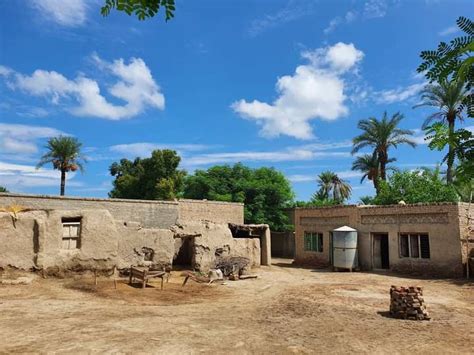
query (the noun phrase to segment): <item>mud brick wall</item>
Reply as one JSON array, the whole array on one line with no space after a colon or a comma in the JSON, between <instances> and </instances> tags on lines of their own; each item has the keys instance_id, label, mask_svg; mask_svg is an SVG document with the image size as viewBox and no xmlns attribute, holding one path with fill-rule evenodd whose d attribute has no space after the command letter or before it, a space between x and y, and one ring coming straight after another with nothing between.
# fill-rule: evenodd
<instances>
[{"instance_id":1,"label":"mud brick wall","mask_svg":"<svg viewBox=\"0 0 474 355\"><path fill-rule=\"evenodd\" d=\"M36 209L61 210L78 210L99 209L108 210L114 219L118 221L131 222L138 222L143 226L149 228L167 228L175 224L178 218L179 213L178 202L138 200L110 199L87 198L67 197L38 195L8 194L0 193L0 206L19 205L26 208Z\"/></svg>"},{"instance_id":2,"label":"mud brick wall","mask_svg":"<svg viewBox=\"0 0 474 355\"><path fill-rule=\"evenodd\" d=\"M324 265L330 263L330 237L331 231L344 225L354 228L358 231L358 247L359 265L362 270L369 270L377 268L378 259L375 259L374 244L374 233L382 233L388 236L390 270L407 273L430 274L438 276L459 277L463 275L463 264L467 257L467 247L462 248L465 231L470 227L472 236L473 220L467 218L467 204L456 203L399 205L383 206L338 206L322 208L296 208L295 217L296 262L302 264ZM430 259L421 258L402 257L400 252L399 237L402 233L413 234L427 234L429 238ZM304 231L323 234L323 252L304 251ZM471 206L471 217L474 214ZM472 242L470 253L474 247ZM469 237L474 241L474 236Z\"/></svg>"},{"instance_id":3,"label":"mud brick wall","mask_svg":"<svg viewBox=\"0 0 474 355\"><path fill-rule=\"evenodd\" d=\"M244 224L244 204L214 201L181 199L179 202L179 220L183 222L190 222L194 221L197 222L207 220L216 223L225 223Z\"/></svg>"},{"instance_id":4,"label":"mud brick wall","mask_svg":"<svg viewBox=\"0 0 474 355\"><path fill-rule=\"evenodd\" d=\"M462 249L462 253L463 265L467 262L468 257L474 258L474 204L464 203L459 203L459 225L461 236ZM471 270L474 270L474 260L471 258Z\"/></svg>"},{"instance_id":5,"label":"mud brick wall","mask_svg":"<svg viewBox=\"0 0 474 355\"><path fill-rule=\"evenodd\" d=\"M355 228L359 230L359 259L364 269L376 268L375 262L372 258L373 252L373 233L388 233L390 270L399 272L431 275L447 277L459 277L463 275L462 265L459 220L459 209L458 204L428 204L397 206L358 207L360 224ZM423 233L429 236L430 259L404 257L400 255L399 235L403 233Z\"/></svg>"},{"instance_id":6,"label":"mud brick wall","mask_svg":"<svg viewBox=\"0 0 474 355\"><path fill-rule=\"evenodd\" d=\"M25 208L55 210L73 210L104 209L109 211L115 220L126 222L137 222L147 228L168 228L177 223L178 219L183 223L207 220L217 223L231 223L240 224L244 223L244 205L240 203L235 203L201 200L158 201L146 200L110 199L65 197L42 195L30 195L22 194L0 193L0 206L19 205Z\"/></svg>"},{"instance_id":7,"label":"mud brick wall","mask_svg":"<svg viewBox=\"0 0 474 355\"><path fill-rule=\"evenodd\" d=\"M308 264L318 266L328 265L330 260L330 232L335 229L344 225L353 227L356 223L356 211L354 206L336 206L338 207L316 208L297 208L294 215L295 231L295 262L301 264ZM308 251L304 251L304 232L310 232L323 233L323 252Z\"/></svg>"}]
</instances>

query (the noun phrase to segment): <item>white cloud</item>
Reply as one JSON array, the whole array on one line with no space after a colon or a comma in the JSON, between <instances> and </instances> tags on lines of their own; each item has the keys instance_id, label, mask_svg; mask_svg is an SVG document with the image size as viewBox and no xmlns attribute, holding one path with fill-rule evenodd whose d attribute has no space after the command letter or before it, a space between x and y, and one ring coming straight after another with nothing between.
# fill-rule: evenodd
<instances>
[{"instance_id":1,"label":"white cloud","mask_svg":"<svg viewBox=\"0 0 474 355\"><path fill-rule=\"evenodd\" d=\"M125 144L114 145L109 148L112 152L120 153L125 155L129 157L146 157L150 156L152 151L158 149L170 149L175 150L179 152L187 152L200 151L204 150L208 148L208 146L199 144L161 144L142 142L137 143Z\"/></svg>"},{"instance_id":2,"label":"white cloud","mask_svg":"<svg viewBox=\"0 0 474 355\"><path fill-rule=\"evenodd\" d=\"M385 17L388 11L390 5L397 4L397 0L369 0L365 2L355 3L357 8L347 11L344 16L340 15L335 17L331 19L328 25L323 31L326 35L334 31L338 26L349 24L357 20L363 21L364 20L368 20Z\"/></svg>"},{"instance_id":3,"label":"white cloud","mask_svg":"<svg viewBox=\"0 0 474 355\"><path fill-rule=\"evenodd\" d=\"M286 135L301 139L308 139L313 137L310 121L318 118L326 120L334 120L347 115L348 109L345 104L346 97L345 92L345 83L342 75L354 69L364 56L363 52L355 48L353 44L346 44L340 42L332 46L302 53L303 58L310 60L308 64L298 66L294 74L281 77L277 80L276 89L279 96L272 104L255 100L251 102L242 99L233 103L230 107L243 118L256 121L262 128L260 134L266 137L275 137L281 135Z\"/></svg>"},{"instance_id":4,"label":"white cloud","mask_svg":"<svg viewBox=\"0 0 474 355\"><path fill-rule=\"evenodd\" d=\"M427 83L423 82L414 84L404 87L399 87L396 89L386 90L380 91L375 93L374 97L376 102L389 104L392 103L404 101L417 96L419 92L423 89L426 84Z\"/></svg>"},{"instance_id":5,"label":"white cloud","mask_svg":"<svg viewBox=\"0 0 474 355\"><path fill-rule=\"evenodd\" d=\"M343 179L358 178L362 176L363 174L363 173L356 171L348 170L346 171L340 171L335 173L339 176L339 177Z\"/></svg>"},{"instance_id":6,"label":"white cloud","mask_svg":"<svg viewBox=\"0 0 474 355\"><path fill-rule=\"evenodd\" d=\"M47 97L51 99L52 104L57 105L64 101L69 104L71 99L76 101L78 105L67 107L68 111L77 116L88 116L114 120L118 120L130 118L140 114L148 107L164 110L165 101L164 96L160 91L160 87L154 80L148 67L141 58L131 58L127 65L122 58L109 63L94 55L93 59L100 68L118 78L115 84L109 87L107 91L111 96L124 101L125 105L117 105L110 102L102 95L97 81L81 75L72 80L55 71L35 70L31 76L11 71L6 73L8 86L13 89L19 89L31 95Z\"/></svg>"},{"instance_id":7,"label":"white cloud","mask_svg":"<svg viewBox=\"0 0 474 355\"><path fill-rule=\"evenodd\" d=\"M326 54L326 59L328 64L335 69L342 72L345 72L355 67L355 66L364 56L363 52L355 48L355 46L351 43L347 44L340 42L329 48Z\"/></svg>"},{"instance_id":8,"label":"white cloud","mask_svg":"<svg viewBox=\"0 0 474 355\"><path fill-rule=\"evenodd\" d=\"M21 190L26 187L34 187L59 186L60 176L60 172L56 170L46 169L36 169L34 166L17 164L6 163L0 161L0 185L5 186L12 191L17 190L15 191ZM69 182L70 179L74 178L75 173L68 173L66 178L68 179L67 186L82 186L81 182Z\"/></svg>"},{"instance_id":9,"label":"white cloud","mask_svg":"<svg viewBox=\"0 0 474 355\"><path fill-rule=\"evenodd\" d=\"M271 162L302 161L324 159L352 158L350 151L338 151L338 149L352 147L351 141L341 141L339 142L320 142L302 145L290 146L285 147L279 150L271 151L254 151L220 152L211 153L203 152L212 149L222 148L220 146L196 144L164 144L145 142L141 142L126 144L113 145L108 148L108 152L118 153L128 158L137 157L149 157L153 149L173 149L178 151L182 159L182 166L189 168L194 168L197 166L242 162ZM95 151L94 147L91 151Z\"/></svg>"},{"instance_id":10,"label":"white cloud","mask_svg":"<svg viewBox=\"0 0 474 355\"><path fill-rule=\"evenodd\" d=\"M40 126L33 126L17 124L12 124L0 123L0 151L2 155L8 154L9 155L30 155L36 153L38 150L36 140L43 138L47 138L60 135L65 135L65 133L53 128Z\"/></svg>"},{"instance_id":11,"label":"white cloud","mask_svg":"<svg viewBox=\"0 0 474 355\"><path fill-rule=\"evenodd\" d=\"M387 12L388 7L388 3L387 0L370 0L365 2L364 7L363 13L364 17L369 19L372 18L380 18L385 16Z\"/></svg>"},{"instance_id":12,"label":"white cloud","mask_svg":"<svg viewBox=\"0 0 474 355\"><path fill-rule=\"evenodd\" d=\"M324 34L328 34L332 32L340 25L344 24L348 24L356 20L358 16L358 15L357 11L349 10L343 17L341 16L337 16L330 21L328 27L327 27L323 30Z\"/></svg>"},{"instance_id":13,"label":"white cloud","mask_svg":"<svg viewBox=\"0 0 474 355\"><path fill-rule=\"evenodd\" d=\"M453 26L451 26L444 29L438 33L441 36L445 36L459 32L461 30L455 25Z\"/></svg>"},{"instance_id":14,"label":"white cloud","mask_svg":"<svg viewBox=\"0 0 474 355\"><path fill-rule=\"evenodd\" d=\"M307 174L309 175L303 174L295 174L293 175L288 175L287 177L289 181L294 183L307 182L316 182L316 174Z\"/></svg>"},{"instance_id":15,"label":"white cloud","mask_svg":"<svg viewBox=\"0 0 474 355\"><path fill-rule=\"evenodd\" d=\"M327 150L343 148L348 148L353 146L351 145L353 145L351 140L344 140L344 141L325 143L312 143L301 146L307 149L322 150Z\"/></svg>"},{"instance_id":16,"label":"white cloud","mask_svg":"<svg viewBox=\"0 0 474 355\"><path fill-rule=\"evenodd\" d=\"M183 157L183 165L195 167L194 166L229 163L244 162L273 162L296 161L303 161L321 159L344 158L352 157L349 152L323 152L313 151L309 149L299 148L290 148L278 151L248 151L238 152L201 154L187 157Z\"/></svg>"},{"instance_id":17,"label":"white cloud","mask_svg":"<svg viewBox=\"0 0 474 355\"><path fill-rule=\"evenodd\" d=\"M416 129L412 129L412 131L414 134L411 138L411 140L415 142L418 145L424 145L429 144L430 140L425 140L425 135L424 131L418 128L414 128Z\"/></svg>"},{"instance_id":18,"label":"white cloud","mask_svg":"<svg viewBox=\"0 0 474 355\"><path fill-rule=\"evenodd\" d=\"M300 174L288 175L287 177L290 181L294 183L305 182L315 182L316 184L317 178L317 173L313 174ZM347 171L339 171L335 173L339 176L339 177L343 179L358 178L364 175L360 172L349 170Z\"/></svg>"},{"instance_id":19,"label":"white cloud","mask_svg":"<svg viewBox=\"0 0 474 355\"><path fill-rule=\"evenodd\" d=\"M86 0L32 0L28 3L45 18L50 21L55 22L60 25L69 27L73 27L83 25L87 19L88 1Z\"/></svg>"},{"instance_id":20,"label":"white cloud","mask_svg":"<svg viewBox=\"0 0 474 355\"><path fill-rule=\"evenodd\" d=\"M285 7L272 14L265 14L262 18L256 19L252 21L248 30L248 34L251 36L256 36L261 33L271 28L273 28L285 23L291 22L311 13L313 3L307 0L301 2L293 1L288 1Z\"/></svg>"},{"instance_id":21,"label":"white cloud","mask_svg":"<svg viewBox=\"0 0 474 355\"><path fill-rule=\"evenodd\" d=\"M0 66L0 76L7 76L11 74L12 72L13 71L9 68L5 66L1 65Z\"/></svg>"}]
</instances>

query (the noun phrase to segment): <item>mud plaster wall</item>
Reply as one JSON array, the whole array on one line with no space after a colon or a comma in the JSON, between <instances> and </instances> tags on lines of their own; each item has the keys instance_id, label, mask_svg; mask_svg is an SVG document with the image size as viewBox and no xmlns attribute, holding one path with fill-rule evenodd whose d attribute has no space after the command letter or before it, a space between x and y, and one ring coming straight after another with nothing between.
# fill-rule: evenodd
<instances>
[{"instance_id":1,"label":"mud plaster wall","mask_svg":"<svg viewBox=\"0 0 474 355\"><path fill-rule=\"evenodd\" d=\"M43 211L38 211L34 213L22 214L22 218L14 223L10 214L0 212L0 267L5 267L11 265L23 269L29 269L35 267L35 257L38 250L38 238L40 233L39 228L40 224L43 234L44 224L47 214Z\"/></svg>"},{"instance_id":2,"label":"mud plaster wall","mask_svg":"<svg viewBox=\"0 0 474 355\"><path fill-rule=\"evenodd\" d=\"M324 266L329 265L330 255L330 232L335 229L344 225L352 226L356 224L356 217L352 207L338 207L340 208L296 209L295 212L295 262L301 264L310 264ZM310 232L323 233L323 252L308 251L304 251L304 232Z\"/></svg>"},{"instance_id":3,"label":"mud plaster wall","mask_svg":"<svg viewBox=\"0 0 474 355\"><path fill-rule=\"evenodd\" d=\"M182 223L192 222L208 220L217 223L227 223L244 224L244 205L240 203L221 202L217 201L193 200L181 199L179 202L179 222Z\"/></svg>"},{"instance_id":4,"label":"mud plaster wall","mask_svg":"<svg viewBox=\"0 0 474 355\"><path fill-rule=\"evenodd\" d=\"M240 203L234 203L214 201L198 200L161 201L116 199L109 199L66 197L39 195L31 195L4 193L0 193L0 206L18 205L32 209L71 210L100 209L105 209L109 211L114 219L118 221L137 222L147 228L168 228L177 223L186 223L190 221L198 221L209 220L218 223L231 223L242 224L244 220L244 205Z\"/></svg>"},{"instance_id":5,"label":"mud plaster wall","mask_svg":"<svg viewBox=\"0 0 474 355\"><path fill-rule=\"evenodd\" d=\"M351 206L327 208L296 209L295 214L296 222L295 226L296 258L296 263L310 263L320 265L328 265L330 261L329 237L332 230L343 225L347 225L358 230L358 242L359 262L361 269L372 269L374 265L372 254L373 238L372 233L388 233L389 239L389 249L390 269L396 271L432 274L439 276L461 276L463 271L461 252L459 205L455 204L441 204L437 205L419 205L364 207ZM428 233L430 244L430 259L404 258L400 256L399 245L399 233ZM323 253L304 251L304 231L318 232L323 233Z\"/></svg>"},{"instance_id":6,"label":"mud plaster wall","mask_svg":"<svg viewBox=\"0 0 474 355\"><path fill-rule=\"evenodd\" d=\"M203 270L207 270L213 267L219 250L222 256L240 256L249 258L252 266L256 266L260 265L260 259L261 251L259 238L233 238L232 234L227 225L215 223L207 221L202 223L198 222L190 222L189 224L177 227L174 230L177 234L202 235L194 238L194 254L193 263L196 269Z\"/></svg>"},{"instance_id":7,"label":"mud plaster wall","mask_svg":"<svg viewBox=\"0 0 474 355\"><path fill-rule=\"evenodd\" d=\"M91 269L110 269L117 261L118 235L112 216L107 210L76 210L72 211L64 210L58 211L38 211L22 212L18 214L18 218L14 227L10 215L6 213L0 213L0 267L10 266L25 269L35 268L44 269L70 270ZM68 250L62 249L62 218L81 218L80 248Z\"/></svg>"},{"instance_id":8,"label":"mud plaster wall","mask_svg":"<svg viewBox=\"0 0 474 355\"><path fill-rule=\"evenodd\" d=\"M462 256L463 264L467 262L467 256L474 257L474 204L464 203L459 203L459 226L462 239L461 241L462 247ZM471 269L474 269L474 265L471 265Z\"/></svg>"},{"instance_id":9,"label":"mud plaster wall","mask_svg":"<svg viewBox=\"0 0 474 355\"><path fill-rule=\"evenodd\" d=\"M69 210L103 209L108 210L114 219L121 221L133 221L138 222L143 226L149 228L167 228L175 224L178 219L179 211L177 202L140 200L106 199L68 197L33 195L29 195L4 193L0 193L0 206L20 205L27 208L36 209Z\"/></svg>"},{"instance_id":10,"label":"mud plaster wall","mask_svg":"<svg viewBox=\"0 0 474 355\"><path fill-rule=\"evenodd\" d=\"M140 264L144 259L141 248L145 247L153 249L154 255L151 261L155 264L159 264L163 266L171 265L173 260L175 250L174 243L173 232L169 229L142 228L138 224L117 222L116 226L118 234L118 254L117 267L124 268Z\"/></svg>"},{"instance_id":11,"label":"mud plaster wall","mask_svg":"<svg viewBox=\"0 0 474 355\"><path fill-rule=\"evenodd\" d=\"M109 211L93 209L95 210L49 210L22 212L18 214L18 218L14 226L11 216L6 213L0 213L0 267L14 267L22 269L43 268L49 273L59 273L65 270L79 271L84 270L109 270L115 265L122 269L143 262L142 247L154 249L153 264L171 265L176 252L176 233L202 234L195 239L194 263L197 269L204 271L214 266L216 258L216 250L221 250L223 256L241 256L249 258L253 266L260 265L260 239L234 239L227 224L218 224L211 222L195 222L182 226L174 226L170 229L144 228L137 222L127 222L115 221ZM62 242L63 231L62 222L63 218L81 218L80 248L69 250L63 249Z\"/></svg>"}]
</instances>

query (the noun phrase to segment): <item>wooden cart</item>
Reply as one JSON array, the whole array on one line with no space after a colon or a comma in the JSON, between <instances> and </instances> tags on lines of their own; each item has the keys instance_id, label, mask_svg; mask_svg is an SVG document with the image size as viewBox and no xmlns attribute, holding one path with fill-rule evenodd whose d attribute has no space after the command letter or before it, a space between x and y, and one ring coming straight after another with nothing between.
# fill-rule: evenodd
<instances>
[{"instance_id":1,"label":"wooden cart","mask_svg":"<svg viewBox=\"0 0 474 355\"><path fill-rule=\"evenodd\" d=\"M153 278L161 278L161 290L163 290L164 284L164 278L168 276L166 271L159 271L149 270L149 269L145 267L141 267L131 266L130 269L129 284L131 285L132 283L134 278L140 280L142 283L142 288L145 288L148 281Z\"/></svg>"}]
</instances>

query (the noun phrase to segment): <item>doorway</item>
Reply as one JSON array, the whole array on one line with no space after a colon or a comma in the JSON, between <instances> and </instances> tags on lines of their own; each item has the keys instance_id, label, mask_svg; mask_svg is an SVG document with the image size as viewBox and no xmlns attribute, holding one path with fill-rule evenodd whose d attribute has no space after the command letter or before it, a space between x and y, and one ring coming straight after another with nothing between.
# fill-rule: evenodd
<instances>
[{"instance_id":1,"label":"doorway","mask_svg":"<svg viewBox=\"0 0 474 355\"><path fill-rule=\"evenodd\" d=\"M373 233L373 269L390 269L389 252L389 242L388 233Z\"/></svg>"},{"instance_id":2,"label":"doorway","mask_svg":"<svg viewBox=\"0 0 474 355\"><path fill-rule=\"evenodd\" d=\"M179 268L187 269L194 267L194 237L185 237L181 238L175 238L175 255L173 261L173 266L177 266L179 270Z\"/></svg>"}]
</instances>

